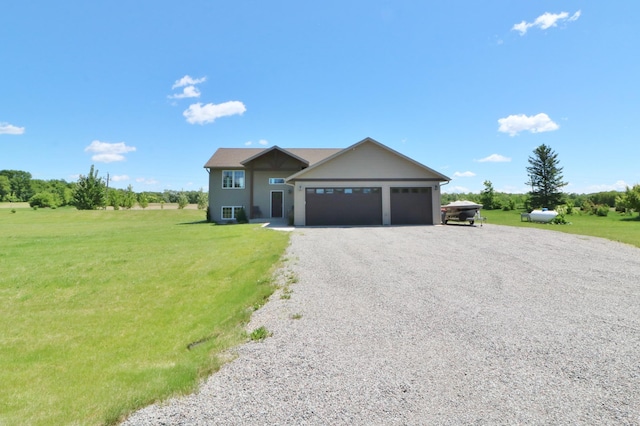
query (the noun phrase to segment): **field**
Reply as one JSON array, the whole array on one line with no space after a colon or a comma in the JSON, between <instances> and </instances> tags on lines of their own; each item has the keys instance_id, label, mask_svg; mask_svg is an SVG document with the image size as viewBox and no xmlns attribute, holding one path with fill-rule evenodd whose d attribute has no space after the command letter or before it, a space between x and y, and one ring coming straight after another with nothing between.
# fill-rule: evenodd
<instances>
[{"instance_id":1,"label":"field","mask_svg":"<svg viewBox=\"0 0 640 426\"><path fill-rule=\"evenodd\" d=\"M636 212L632 216L620 214L612 211L605 217L600 217L595 215L581 214L565 215L566 220L572 223L565 225L544 224L527 222L520 221L520 211L483 210L482 215L487 218L487 223L512 226L527 227L531 227L563 232L574 234L585 235L604 238L629 244L640 247L640 221Z\"/></svg>"},{"instance_id":2,"label":"field","mask_svg":"<svg viewBox=\"0 0 640 426\"><path fill-rule=\"evenodd\" d=\"M216 370L225 360L223 351L247 339L243 327L255 307L260 305L273 291L271 276L288 242L287 234L249 225L218 226L202 222L204 212L196 210L178 210L169 206L152 210L80 211L70 208L33 210L21 205L4 205L0 209L0 363L0 424L96 424L113 423L130 411L171 395L192 391L199 379ZM538 224L520 221L520 212L482 211L488 223L513 226L531 227L606 238L640 247L640 219L611 212L607 218L580 214L566 216L571 225Z\"/></svg>"},{"instance_id":3,"label":"field","mask_svg":"<svg viewBox=\"0 0 640 426\"><path fill-rule=\"evenodd\" d=\"M202 222L205 213L197 210L93 211L5 208L0 210L0 344L0 424L96 424L113 423L127 412L173 394L190 392L199 379L220 367L224 350L246 339L243 327L253 310L273 292L272 274L288 242L288 235L252 225L218 226Z\"/></svg>"}]
</instances>

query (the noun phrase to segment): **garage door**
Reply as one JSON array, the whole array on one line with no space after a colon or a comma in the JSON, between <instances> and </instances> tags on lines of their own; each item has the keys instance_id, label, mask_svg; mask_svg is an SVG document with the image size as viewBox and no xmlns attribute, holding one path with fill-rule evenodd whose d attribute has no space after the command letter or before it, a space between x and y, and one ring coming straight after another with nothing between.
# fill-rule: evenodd
<instances>
[{"instance_id":1,"label":"garage door","mask_svg":"<svg viewBox=\"0 0 640 426\"><path fill-rule=\"evenodd\" d=\"M382 225L382 203L381 188L371 187L355 187L351 188L306 188L306 210L306 226L377 225Z\"/></svg>"},{"instance_id":2,"label":"garage door","mask_svg":"<svg viewBox=\"0 0 640 426\"><path fill-rule=\"evenodd\" d=\"M433 224L432 197L432 187L412 188L399 188L391 188L390 200L391 206L391 224L396 225Z\"/></svg>"}]
</instances>

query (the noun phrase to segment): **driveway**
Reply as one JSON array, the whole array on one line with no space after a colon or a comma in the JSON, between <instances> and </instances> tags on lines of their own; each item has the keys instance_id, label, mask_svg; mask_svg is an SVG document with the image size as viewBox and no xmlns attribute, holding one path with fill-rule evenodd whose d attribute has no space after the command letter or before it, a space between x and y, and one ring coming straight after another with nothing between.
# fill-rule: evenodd
<instances>
[{"instance_id":1,"label":"driveway","mask_svg":"<svg viewBox=\"0 0 640 426\"><path fill-rule=\"evenodd\" d=\"M251 342L237 349L239 357L210 378L196 394L147 408L132 415L127 424L583 424L640 424L640 249L600 239L543 230L486 225L482 227L454 226L347 228L305 228L294 231L282 279L293 281L291 299L282 299L277 295L254 316L250 329L264 325L274 334L262 343Z\"/></svg>"}]
</instances>

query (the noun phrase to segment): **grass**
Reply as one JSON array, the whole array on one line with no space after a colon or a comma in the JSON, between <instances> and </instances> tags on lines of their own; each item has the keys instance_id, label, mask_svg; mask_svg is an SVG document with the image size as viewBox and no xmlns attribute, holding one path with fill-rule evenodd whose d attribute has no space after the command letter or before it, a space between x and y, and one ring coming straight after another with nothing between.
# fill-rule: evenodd
<instances>
[{"instance_id":1,"label":"grass","mask_svg":"<svg viewBox=\"0 0 640 426\"><path fill-rule=\"evenodd\" d=\"M274 290L270 277L288 242L288 235L252 225L218 226L202 222L203 212L194 210L116 211L77 211L73 209L37 210L18 208L16 212L0 209L0 377L0 424L113 424L133 410L169 396L192 391L200 379L219 368L223 351L247 338L243 329L255 305L263 303Z\"/></svg>"},{"instance_id":2,"label":"grass","mask_svg":"<svg viewBox=\"0 0 640 426\"><path fill-rule=\"evenodd\" d=\"M487 218L487 223L512 226L546 229L574 234L585 235L604 238L633 245L640 248L640 220L636 212L632 216L620 214L612 211L605 217L601 217L594 215L582 214L580 213L564 216L572 224L564 225L545 224L528 222L522 222L520 219L520 211L483 210L481 214Z\"/></svg>"}]
</instances>

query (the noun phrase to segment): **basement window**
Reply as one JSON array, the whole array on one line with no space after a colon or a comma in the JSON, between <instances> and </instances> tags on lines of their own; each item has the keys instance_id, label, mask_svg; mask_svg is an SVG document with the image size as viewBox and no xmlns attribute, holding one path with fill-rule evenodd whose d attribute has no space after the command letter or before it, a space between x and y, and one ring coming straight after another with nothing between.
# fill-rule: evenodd
<instances>
[{"instance_id":1,"label":"basement window","mask_svg":"<svg viewBox=\"0 0 640 426\"><path fill-rule=\"evenodd\" d=\"M239 211L239 210L243 208L242 206L223 206L221 209L222 213L221 217L223 218L221 219L228 220L237 219L237 215Z\"/></svg>"}]
</instances>

